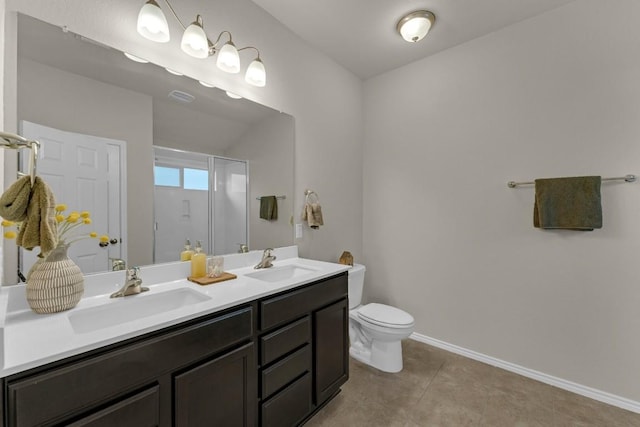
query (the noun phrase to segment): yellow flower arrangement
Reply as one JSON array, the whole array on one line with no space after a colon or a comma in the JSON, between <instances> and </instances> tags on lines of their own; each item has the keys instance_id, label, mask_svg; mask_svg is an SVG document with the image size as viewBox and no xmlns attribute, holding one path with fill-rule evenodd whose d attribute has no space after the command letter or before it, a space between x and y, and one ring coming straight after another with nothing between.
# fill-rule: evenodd
<instances>
[{"instance_id":1,"label":"yellow flower arrangement","mask_svg":"<svg viewBox=\"0 0 640 427\"><path fill-rule=\"evenodd\" d=\"M92 222L90 212L86 211L79 212L73 211L66 215L67 204L59 204L55 206L55 219L57 224L58 244L69 245L77 241L88 238L98 238L97 232L82 233L78 230L81 225L90 225ZM20 224L12 221L2 220L1 225L5 228L4 237L8 239L15 239L17 235L16 231L6 229L14 227L19 231ZM109 245L109 238L106 234L99 237L101 247Z\"/></svg>"}]
</instances>

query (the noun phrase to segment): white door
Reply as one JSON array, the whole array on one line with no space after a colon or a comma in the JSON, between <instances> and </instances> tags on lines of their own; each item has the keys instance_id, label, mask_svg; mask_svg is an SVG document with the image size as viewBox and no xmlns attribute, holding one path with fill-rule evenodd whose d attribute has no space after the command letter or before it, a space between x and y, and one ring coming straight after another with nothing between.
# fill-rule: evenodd
<instances>
[{"instance_id":1,"label":"white door","mask_svg":"<svg viewBox=\"0 0 640 427\"><path fill-rule=\"evenodd\" d=\"M37 163L37 174L46 181L54 192L56 204L67 204L67 215L72 211L90 211L92 224L79 226L76 232L84 236L95 230L99 235L107 234L114 243L106 247L99 247L99 239L84 239L72 244L68 253L84 274L109 270L111 265L109 258L117 258L126 259L126 246L123 241L126 231L126 214L125 171L126 143L122 141L64 131L25 121L21 121L21 132L24 137L41 142L40 154ZM39 249L28 251L21 249L20 270L26 275L36 259Z\"/></svg>"}]
</instances>

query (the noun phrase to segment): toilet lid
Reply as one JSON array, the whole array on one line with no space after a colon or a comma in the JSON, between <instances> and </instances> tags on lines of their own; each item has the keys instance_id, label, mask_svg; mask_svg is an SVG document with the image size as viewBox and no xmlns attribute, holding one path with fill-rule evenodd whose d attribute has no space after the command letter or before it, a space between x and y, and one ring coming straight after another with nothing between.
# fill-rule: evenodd
<instances>
[{"instance_id":1,"label":"toilet lid","mask_svg":"<svg viewBox=\"0 0 640 427\"><path fill-rule=\"evenodd\" d=\"M382 326L393 327L404 327L413 325L414 319L412 316L404 311L397 308L382 304L375 303L371 303L359 308L358 313L359 317L368 322Z\"/></svg>"}]
</instances>

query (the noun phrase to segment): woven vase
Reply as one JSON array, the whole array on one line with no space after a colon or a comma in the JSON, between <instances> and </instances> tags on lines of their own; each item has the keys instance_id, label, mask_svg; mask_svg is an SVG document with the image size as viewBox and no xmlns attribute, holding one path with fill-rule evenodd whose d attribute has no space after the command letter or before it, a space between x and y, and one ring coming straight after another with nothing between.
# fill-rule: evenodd
<instances>
[{"instance_id":1,"label":"woven vase","mask_svg":"<svg viewBox=\"0 0 640 427\"><path fill-rule=\"evenodd\" d=\"M73 308L80 300L84 291L84 279L80 269L67 255L68 244L59 244L31 274L26 285L26 292L27 300L32 310L39 314L55 313Z\"/></svg>"}]
</instances>

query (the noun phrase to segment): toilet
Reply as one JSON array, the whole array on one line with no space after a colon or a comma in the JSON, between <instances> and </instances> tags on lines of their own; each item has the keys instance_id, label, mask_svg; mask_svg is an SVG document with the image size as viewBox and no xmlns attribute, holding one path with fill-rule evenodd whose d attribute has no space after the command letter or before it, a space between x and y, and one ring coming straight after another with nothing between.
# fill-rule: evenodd
<instances>
[{"instance_id":1,"label":"toilet","mask_svg":"<svg viewBox=\"0 0 640 427\"><path fill-rule=\"evenodd\" d=\"M413 331L414 319L409 313L394 307L377 303L361 304L364 281L364 276L366 269L364 265L356 264L348 271L349 322L350 354L354 359L385 372L393 373L400 372L403 366L401 340L409 337Z\"/></svg>"}]
</instances>

